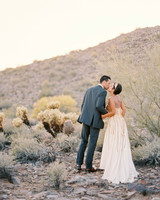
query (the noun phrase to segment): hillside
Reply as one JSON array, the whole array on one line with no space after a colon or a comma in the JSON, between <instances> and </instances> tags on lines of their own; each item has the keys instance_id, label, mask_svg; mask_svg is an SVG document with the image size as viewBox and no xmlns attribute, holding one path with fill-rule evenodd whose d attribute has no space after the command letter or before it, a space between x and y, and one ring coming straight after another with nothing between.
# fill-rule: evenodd
<instances>
[{"instance_id":1,"label":"hillside","mask_svg":"<svg viewBox=\"0 0 160 200\"><path fill-rule=\"evenodd\" d=\"M1 102L11 103L13 105L17 105L22 104L30 108L32 107L34 102L38 99L43 96L50 96L64 94L68 94L75 98L79 106L81 102L84 92L89 86L96 84L99 79L99 76L103 73L102 68L109 72L112 68L113 57L117 56L122 58L128 55L132 57L132 62L135 67L135 71L139 66L149 64L150 60L149 61L147 52L154 48L155 46L160 45L160 26L155 26L157 27L137 29L134 31L126 34L122 34L114 39L102 43L97 46L83 50L78 50L70 52L68 55L60 56L55 57L41 61L35 61L31 64L15 68L14 69L10 68L0 72L0 91Z\"/></svg>"}]
</instances>

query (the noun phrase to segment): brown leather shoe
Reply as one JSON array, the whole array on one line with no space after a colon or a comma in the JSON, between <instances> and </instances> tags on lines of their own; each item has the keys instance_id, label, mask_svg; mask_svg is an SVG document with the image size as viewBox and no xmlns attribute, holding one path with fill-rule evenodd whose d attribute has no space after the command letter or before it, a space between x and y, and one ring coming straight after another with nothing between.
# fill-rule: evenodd
<instances>
[{"instance_id":1,"label":"brown leather shoe","mask_svg":"<svg viewBox=\"0 0 160 200\"><path fill-rule=\"evenodd\" d=\"M94 168L90 168L92 169L86 169L85 168L86 172L91 173L89 172L94 172L98 171Z\"/></svg>"}]
</instances>

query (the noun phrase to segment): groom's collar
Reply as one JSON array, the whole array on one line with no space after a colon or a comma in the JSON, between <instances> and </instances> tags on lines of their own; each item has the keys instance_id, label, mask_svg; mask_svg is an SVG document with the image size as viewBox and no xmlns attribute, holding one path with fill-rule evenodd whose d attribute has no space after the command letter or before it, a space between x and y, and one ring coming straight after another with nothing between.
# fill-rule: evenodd
<instances>
[{"instance_id":1,"label":"groom's collar","mask_svg":"<svg viewBox=\"0 0 160 200\"><path fill-rule=\"evenodd\" d=\"M97 84L100 86L104 89L105 88L101 85L103 84Z\"/></svg>"}]
</instances>

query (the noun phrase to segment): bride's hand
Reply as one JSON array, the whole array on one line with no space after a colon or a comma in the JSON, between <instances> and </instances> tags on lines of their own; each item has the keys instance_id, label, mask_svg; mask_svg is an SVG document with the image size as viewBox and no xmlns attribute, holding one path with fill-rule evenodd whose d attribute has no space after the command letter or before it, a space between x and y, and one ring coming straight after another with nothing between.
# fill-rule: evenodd
<instances>
[{"instance_id":1,"label":"bride's hand","mask_svg":"<svg viewBox=\"0 0 160 200\"><path fill-rule=\"evenodd\" d=\"M103 120L105 118L103 114L102 113L101 117Z\"/></svg>"}]
</instances>

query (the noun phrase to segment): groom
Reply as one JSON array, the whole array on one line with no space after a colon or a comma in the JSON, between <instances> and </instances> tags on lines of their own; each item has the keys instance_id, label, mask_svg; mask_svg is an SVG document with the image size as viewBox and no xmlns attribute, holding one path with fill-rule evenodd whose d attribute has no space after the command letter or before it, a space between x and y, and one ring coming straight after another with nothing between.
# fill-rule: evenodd
<instances>
[{"instance_id":1,"label":"groom","mask_svg":"<svg viewBox=\"0 0 160 200\"><path fill-rule=\"evenodd\" d=\"M86 165L86 171L89 172L94 172L96 171L92 166L93 157L98 137L100 129L103 129L104 125L104 123L102 119L101 118L101 114L105 114L108 112L105 108L105 100L107 93L106 91L109 87L111 79L109 76L103 75L100 79L100 84L94 87L89 88L86 92L81 106L81 114L78 119L78 122L83 124L81 132L81 142L77 156L76 167L79 170L81 170L81 166L83 163L84 155L88 142L89 135L90 137L87 154L85 163Z\"/></svg>"}]
</instances>

